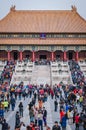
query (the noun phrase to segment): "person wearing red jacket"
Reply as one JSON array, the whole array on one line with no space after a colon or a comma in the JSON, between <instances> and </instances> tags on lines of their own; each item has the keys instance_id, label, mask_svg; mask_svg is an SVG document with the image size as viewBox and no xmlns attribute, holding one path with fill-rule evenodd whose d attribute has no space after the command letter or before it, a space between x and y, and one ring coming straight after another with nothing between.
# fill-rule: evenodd
<instances>
[{"instance_id":1,"label":"person wearing red jacket","mask_svg":"<svg viewBox=\"0 0 86 130\"><path fill-rule=\"evenodd\" d=\"M61 122L62 118L65 114L65 113L62 108L60 111L60 120Z\"/></svg>"},{"instance_id":2,"label":"person wearing red jacket","mask_svg":"<svg viewBox=\"0 0 86 130\"><path fill-rule=\"evenodd\" d=\"M76 130L79 130L79 126L80 118L79 113L75 116L75 120Z\"/></svg>"}]
</instances>

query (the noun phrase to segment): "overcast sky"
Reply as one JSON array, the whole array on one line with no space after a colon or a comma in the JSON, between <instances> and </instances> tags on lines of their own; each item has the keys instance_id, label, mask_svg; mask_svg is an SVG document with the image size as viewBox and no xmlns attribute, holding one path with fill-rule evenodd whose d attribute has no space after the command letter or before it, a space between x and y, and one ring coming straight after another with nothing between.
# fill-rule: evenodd
<instances>
[{"instance_id":1,"label":"overcast sky","mask_svg":"<svg viewBox=\"0 0 86 130\"><path fill-rule=\"evenodd\" d=\"M75 5L77 7L77 11L86 21L86 0L0 0L0 19L1 19L6 16L6 15L10 10L10 8L12 5L16 5L16 10L69 10L71 9L71 5Z\"/></svg>"}]
</instances>

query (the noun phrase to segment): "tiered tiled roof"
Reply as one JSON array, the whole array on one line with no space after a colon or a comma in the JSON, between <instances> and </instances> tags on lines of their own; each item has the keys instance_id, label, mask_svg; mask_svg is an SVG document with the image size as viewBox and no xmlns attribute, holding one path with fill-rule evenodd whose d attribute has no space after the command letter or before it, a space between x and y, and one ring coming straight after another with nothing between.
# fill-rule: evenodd
<instances>
[{"instance_id":1,"label":"tiered tiled roof","mask_svg":"<svg viewBox=\"0 0 86 130\"><path fill-rule=\"evenodd\" d=\"M55 10L49 11L42 11L44 10L38 11L37 10L31 11L21 11L15 10L14 6L10 11L8 15L0 21L0 33L68 33L85 33L86 35L86 20L81 17L77 12L75 8L71 9L73 10L61 11L53 11ZM64 44L73 45L77 45L81 44L86 45L86 38L55 38L57 39L52 38L48 39L50 38L43 39L37 38L36 39L30 38L26 39L28 38L22 39L24 38L3 38L1 39L0 40L0 44L36 44L57 44L55 45L61 44L66 45Z\"/></svg>"},{"instance_id":2,"label":"tiered tiled roof","mask_svg":"<svg viewBox=\"0 0 86 130\"><path fill-rule=\"evenodd\" d=\"M38 32L42 33L40 32L44 32L48 33L46 32L60 33L64 32L65 33L79 33L81 32L86 33L86 21L78 14L76 10L62 11L42 11L44 10L40 11L20 11L13 9L11 9L11 10L7 16L1 20L0 21L0 32L14 32L12 33L17 32L17 33L20 32L26 32L30 33L34 32L34 33Z\"/></svg>"}]
</instances>

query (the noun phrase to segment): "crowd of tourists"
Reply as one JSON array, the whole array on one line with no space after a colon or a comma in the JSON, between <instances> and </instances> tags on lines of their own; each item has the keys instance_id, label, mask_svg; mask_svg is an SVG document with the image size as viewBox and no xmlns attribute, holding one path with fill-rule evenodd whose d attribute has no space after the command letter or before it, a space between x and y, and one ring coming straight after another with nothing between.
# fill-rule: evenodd
<instances>
[{"instance_id":1,"label":"crowd of tourists","mask_svg":"<svg viewBox=\"0 0 86 130\"><path fill-rule=\"evenodd\" d=\"M73 83L79 85L85 84L85 78L83 73L80 69L80 68L79 64L75 61L71 60L70 62L69 60L69 64L72 77Z\"/></svg>"},{"instance_id":2,"label":"crowd of tourists","mask_svg":"<svg viewBox=\"0 0 86 130\"><path fill-rule=\"evenodd\" d=\"M0 79L1 84L5 82L7 80L9 83L12 77L13 72L15 68L15 62L13 61L7 61L7 63L4 68L4 69L1 74Z\"/></svg>"},{"instance_id":3,"label":"crowd of tourists","mask_svg":"<svg viewBox=\"0 0 86 130\"><path fill-rule=\"evenodd\" d=\"M37 65L50 65L50 60L44 59L39 59L41 60L36 60L35 63Z\"/></svg>"},{"instance_id":4,"label":"crowd of tourists","mask_svg":"<svg viewBox=\"0 0 86 130\"><path fill-rule=\"evenodd\" d=\"M10 109L13 111L15 110L16 100L18 97L20 101L18 108L18 111L16 112L15 119L15 129L18 130L18 129L23 130L27 128L27 130L31 129L38 130L43 130L43 123L46 128L47 129L51 129L48 125L47 127L47 119L48 113L46 109L43 104L46 102L49 97L51 97L51 100L54 100L54 109L53 111L57 112L58 108L59 110L60 118L59 122L55 121L55 125L52 127L52 130L60 130L62 127L62 130L66 130L67 125L68 121L75 124L77 130L79 129L80 124L82 124L84 129L85 130L86 130L86 98L81 91L76 91L76 88L70 89L70 87L71 86L62 84L53 86L53 89L50 88L50 86L46 85L46 87L41 86L39 87L31 85L28 85L27 89L23 89L23 82L16 87L20 87L21 85L21 91L17 91L16 93L16 89L14 86L14 91L12 87L9 96L5 97L7 99L3 101L3 98L0 105L0 118L2 126L4 125L2 124L6 124L6 127L10 127L4 118L4 112L8 112ZM22 101L21 103L21 99L24 98L25 101L27 97L31 98L31 100L28 105L28 111L30 120L30 124L27 126L25 126L24 122L21 122L21 117L25 116L23 115L24 107ZM80 111L79 112L78 107L80 107ZM10 98L10 102L8 102L9 100ZM38 104L38 105L36 104L37 102ZM59 106L60 108L57 107ZM1 129L4 130L6 129ZM1 111L2 109L2 113ZM59 123L60 121L60 125ZM10 107L11 105L11 108Z\"/></svg>"},{"instance_id":5,"label":"crowd of tourists","mask_svg":"<svg viewBox=\"0 0 86 130\"><path fill-rule=\"evenodd\" d=\"M8 111L15 111L15 108L17 104L16 100L19 100L18 109L16 112L15 117L15 130L43 130L44 126L46 129L47 130L66 130L68 124L72 125L73 124L75 125L75 129L78 130L80 130L82 124L83 130L86 130L86 86L86 82L83 74L80 69L79 65L74 61L70 61L69 64L74 85L66 85L61 82L62 83L56 84L51 88L48 84L44 85L39 85L41 86L36 85L32 85L30 84L26 86L25 87L22 81L19 85L13 84L15 85L11 84L10 87L6 87L8 86L12 76L12 74L15 68L15 64L11 61L12 62L7 62L7 64L2 73L1 77L0 92L1 90L0 97L0 124L1 130L11 130L10 125L12 124L8 124L5 118L4 118L6 113L8 113ZM44 104L47 103L48 98L51 98L52 102L53 100L54 109L53 111L57 114L56 112L59 112L60 117L58 122L56 119L52 127L48 126L47 120L48 114L48 112ZM22 117L24 117L24 105L21 99L23 98L24 100L28 99L28 115L30 119L30 124L29 122L27 126L24 121L23 123L21 120Z\"/></svg>"}]
</instances>

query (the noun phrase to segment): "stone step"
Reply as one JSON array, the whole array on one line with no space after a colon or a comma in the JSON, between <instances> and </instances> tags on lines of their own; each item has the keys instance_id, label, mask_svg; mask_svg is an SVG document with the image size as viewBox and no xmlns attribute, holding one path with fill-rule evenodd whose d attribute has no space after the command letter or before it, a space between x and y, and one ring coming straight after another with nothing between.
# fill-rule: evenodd
<instances>
[{"instance_id":1,"label":"stone step","mask_svg":"<svg viewBox=\"0 0 86 130\"><path fill-rule=\"evenodd\" d=\"M32 76L33 74L31 82L34 83L38 84L45 83L43 84L48 83L50 84L50 66L46 66L45 64L45 66L39 65L36 66L35 64L33 72Z\"/></svg>"}]
</instances>

